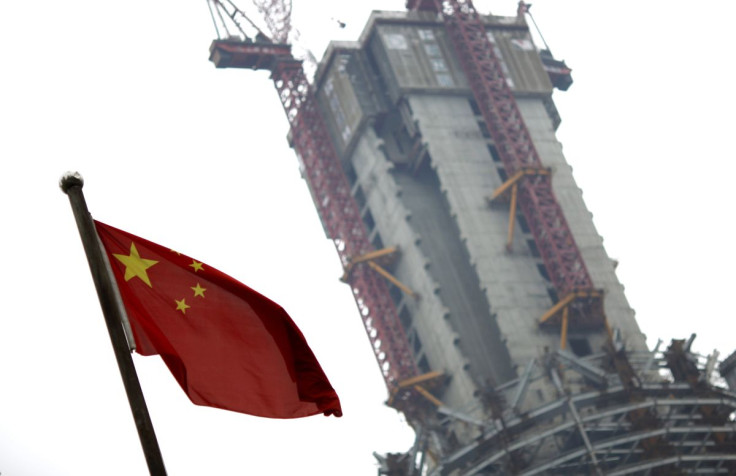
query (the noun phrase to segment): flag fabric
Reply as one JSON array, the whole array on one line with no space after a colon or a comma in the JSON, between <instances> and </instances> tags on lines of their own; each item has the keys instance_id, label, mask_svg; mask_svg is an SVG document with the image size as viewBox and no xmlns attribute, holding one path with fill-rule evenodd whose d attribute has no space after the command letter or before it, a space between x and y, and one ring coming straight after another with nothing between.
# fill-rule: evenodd
<instances>
[{"instance_id":1,"label":"flag fabric","mask_svg":"<svg viewBox=\"0 0 736 476\"><path fill-rule=\"evenodd\" d=\"M138 354L160 356L193 403L271 418L295 418L318 414L341 416L341 406L338 397L300 331L282 307L231 277L203 263L177 252L95 220L96 229L112 268L129 319Z\"/></svg>"}]
</instances>

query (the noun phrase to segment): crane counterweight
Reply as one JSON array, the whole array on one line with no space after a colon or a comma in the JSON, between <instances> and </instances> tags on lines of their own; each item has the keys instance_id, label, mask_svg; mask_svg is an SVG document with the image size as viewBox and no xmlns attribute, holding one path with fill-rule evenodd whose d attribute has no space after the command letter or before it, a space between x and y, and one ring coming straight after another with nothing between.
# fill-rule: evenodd
<instances>
[{"instance_id":1,"label":"crane counterweight","mask_svg":"<svg viewBox=\"0 0 736 476\"><path fill-rule=\"evenodd\" d=\"M214 40L210 47L210 59L217 68L241 68L257 70L272 70L277 59L293 59L291 52L291 46L286 44L278 44L255 41L244 41L238 39L234 40Z\"/></svg>"}]
</instances>

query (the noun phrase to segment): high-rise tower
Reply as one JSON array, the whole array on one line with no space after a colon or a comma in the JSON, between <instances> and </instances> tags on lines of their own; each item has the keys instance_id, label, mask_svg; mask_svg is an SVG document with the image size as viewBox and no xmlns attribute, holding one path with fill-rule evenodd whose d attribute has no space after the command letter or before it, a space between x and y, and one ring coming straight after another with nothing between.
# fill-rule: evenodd
<instances>
[{"instance_id":1,"label":"high-rise tower","mask_svg":"<svg viewBox=\"0 0 736 476\"><path fill-rule=\"evenodd\" d=\"M571 84L570 69L533 45L522 3L517 17L480 16L469 2L446 2L441 12L432 1L409 1L409 12L374 12L358 41L331 43L307 93L302 71L285 44L215 41L211 56L216 65L270 69L292 127L291 136L328 236L334 240L371 343L390 392L388 404L404 412L417 433L417 445L406 455L389 455L384 461L384 474L668 474L693 471L711 473L736 472L734 394L712 384L715 359L699 362L690 351L690 341L678 341L649 351L631 310L554 133L560 120L552 98L553 87L565 89Z\"/></svg>"}]
</instances>

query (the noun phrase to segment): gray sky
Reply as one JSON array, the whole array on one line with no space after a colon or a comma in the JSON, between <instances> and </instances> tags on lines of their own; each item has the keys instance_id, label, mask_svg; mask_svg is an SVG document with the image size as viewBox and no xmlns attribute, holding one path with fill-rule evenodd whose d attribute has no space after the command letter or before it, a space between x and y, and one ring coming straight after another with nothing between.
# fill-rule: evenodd
<instances>
[{"instance_id":1,"label":"gray sky","mask_svg":"<svg viewBox=\"0 0 736 476\"><path fill-rule=\"evenodd\" d=\"M158 357L133 356L170 475L312 474L374 476L377 470L370 452L405 451L413 440L400 415L382 404L388 397L348 287L338 281L341 271L335 250L325 238L286 137L287 123L267 72L216 70L208 60L208 47L215 33L204 1L40 1L0 4L0 155L9 174L0 189L3 261L0 325L0 474L5 475L145 475L145 465L68 200L55 185L65 170L78 170L84 175L86 200L94 217L197 258L233 276L282 304L301 328L342 399L345 417L271 421L190 404ZM618 273L649 342L699 333L695 348L705 353L719 348L723 357L734 349L732 218L734 162L732 111L736 110L731 29L736 7L730 2L599 2L539 0L531 10L553 52L572 66L575 82L568 92L554 94L563 121L558 136L611 257L620 260ZM357 39L370 9L403 10L403 0L376 1L366 8L349 2L295 0L295 24L318 58L329 39ZM513 13L515 1L476 2L481 11ZM348 23L342 31L331 18Z\"/></svg>"}]
</instances>

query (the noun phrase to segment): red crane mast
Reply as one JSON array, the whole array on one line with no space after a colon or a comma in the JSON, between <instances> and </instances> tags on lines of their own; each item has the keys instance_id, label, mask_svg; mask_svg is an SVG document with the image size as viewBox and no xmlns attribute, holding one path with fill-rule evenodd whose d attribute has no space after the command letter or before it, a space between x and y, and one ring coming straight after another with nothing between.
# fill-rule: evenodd
<instances>
[{"instance_id":1,"label":"red crane mast","mask_svg":"<svg viewBox=\"0 0 736 476\"><path fill-rule=\"evenodd\" d=\"M351 270L346 275L383 376L389 390L396 391L400 382L415 376L418 372L386 282L366 262L354 263L357 258L374 251L338 155L334 147L301 61L295 59L288 44L274 42L259 29L255 39L246 38L215 40L210 47L211 59L217 67L234 67L269 70L290 125L293 146L303 165L307 181L328 236L334 243L344 268ZM245 15L230 2L209 0L214 19L228 17L237 25L239 19L245 19ZM284 2L260 2L259 9L269 18L272 11L285 12ZM286 42L288 32L276 31L274 37ZM289 22L271 22L281 28ZM241 36L245 36L244 28L238 28ZM250 20L243 20L255 27Z\"/></svg>"},{"instance_id":2,"label":"red crane mast","mask_svg":"<svg viewBox=\"0 0 736 476\"><path fill-rule=\"evenodd\" d=\"M277 61L272 71L272 76L291 126L293 145L302 161L318 210L329 236L333 240L344 267L348 267L358 257L374 251L342 166L300 62L292 60ZM364 262L353 266L347 278L387 385L391 389L395 389L398 383L418 373L394 304L385 281Z\"/></svg>"}]
</instances>

